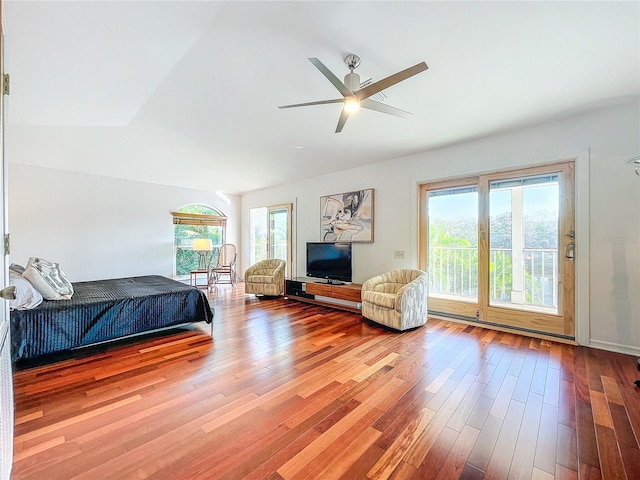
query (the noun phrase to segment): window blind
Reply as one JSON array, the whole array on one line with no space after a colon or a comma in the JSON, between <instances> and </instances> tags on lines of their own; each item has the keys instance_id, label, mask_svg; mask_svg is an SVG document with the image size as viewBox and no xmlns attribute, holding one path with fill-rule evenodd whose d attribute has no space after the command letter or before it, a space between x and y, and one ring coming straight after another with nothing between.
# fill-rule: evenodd
<instances>
[{"instance_id":1,"label":"window blind","mask_svg":"<svg viewBox=\"0 0 640 480\"><path fill-rule=\"evenodd\" d=\"M191 213L171 212L173 219L173 224L184 225L195 225L218 226L226 227L227 217L222 216L210 215Z\"/></svg>"}]
</instances>

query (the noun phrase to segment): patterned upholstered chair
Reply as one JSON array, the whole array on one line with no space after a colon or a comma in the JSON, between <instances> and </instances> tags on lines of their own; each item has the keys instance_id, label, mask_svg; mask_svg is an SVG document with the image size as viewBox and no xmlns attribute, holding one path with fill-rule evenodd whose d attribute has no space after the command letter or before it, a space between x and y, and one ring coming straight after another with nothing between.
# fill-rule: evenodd
<instances>
[{"instance_id":1,"label":"patterned upholstered chair","mask_svg":"<svg viewBox=\"0 0 640 480\"><path fill-rule=\"evenodd\" d=\"M258 295L275 296L281 295L284 290L284 282L286 262L280 259L270 259L260 261L248 268L245 273L245 293L250 293Z\"/></svg>"},{"instance_id":2,"label":"patterned upholstered chair","mask_svg":"<svg viewBox=\"0 0 640 480\"><path fill-rule=\"evenodd\" d=\"M427 317L428 274L422 270L414 269L397 269L371 278L362 285L362 315L370 320L400 331L420 326L426 323Z\"/></svg>"}]
</instances>

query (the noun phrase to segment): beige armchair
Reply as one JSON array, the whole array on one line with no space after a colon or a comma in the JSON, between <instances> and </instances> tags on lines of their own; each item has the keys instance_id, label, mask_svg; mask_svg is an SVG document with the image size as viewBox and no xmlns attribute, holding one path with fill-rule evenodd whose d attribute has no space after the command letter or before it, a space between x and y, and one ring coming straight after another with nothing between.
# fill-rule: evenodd
<instances>
[{"instance_id":1,"label":"beige armchair","mask_svg":"<svg viewBox=\"0 0 640 480\"><path fill-rule=\"evenodd\" d=\"M245 293L250 293L258 295L276 296L281 295L284 291L284 282L286 262L280 259L270 259L260 261L248 268L245 273Z\"/></svg>"},{"instance_id":2,"label":"beige armchair","mask_svg":"<svg viewBox=\"0 0 640 480\"><path fill-rule=\"evenodd\" d=\"M373 321L400 331L420 326L427 322L427 308L428 276L426 272L416 269L397 269L371 278L362 285L362 315Z\"/></svg>"}]
</instances>

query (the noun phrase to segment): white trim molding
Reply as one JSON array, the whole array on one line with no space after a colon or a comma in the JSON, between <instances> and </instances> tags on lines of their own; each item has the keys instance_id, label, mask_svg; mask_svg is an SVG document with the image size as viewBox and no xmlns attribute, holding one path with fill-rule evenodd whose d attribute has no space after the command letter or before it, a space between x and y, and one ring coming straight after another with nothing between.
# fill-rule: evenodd
<instances>
[{"instance_id":1,"label":"white trim molding","mask_svg":"<svg viewBox=\"0 0 640 480\"><path fill-rule=\"evenodd\" d=\"M640 347L637 347L610 342L594 340L591 341L587 346L594 348L608 351L640 357Z\"/></svg>"},{"instance_id":2,"label":"white trim molding","mask_svg":"<svg viewBox=\"0 0 640 480\"><path fill-rule=\"evenodd\" d=\"M590 185L589 181L590 159L589 149L584 149L574 154L575 162L575 282L575 338L579 345L590 345L590 218Z\"/></svg>"}]
</instances>

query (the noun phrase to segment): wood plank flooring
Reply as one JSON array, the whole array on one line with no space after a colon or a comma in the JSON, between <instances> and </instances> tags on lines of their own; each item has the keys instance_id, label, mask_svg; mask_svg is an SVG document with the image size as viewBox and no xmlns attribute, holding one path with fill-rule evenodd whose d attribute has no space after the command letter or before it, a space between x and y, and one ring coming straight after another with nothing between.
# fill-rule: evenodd
<instances>
[{"instance_id":1,"label":"wood plank flooring","mask_svg":"<svg viewBox=\"0 0 640 480\"><path fill-rule=\"evenodd\" d=\"M209 297L216 311L213 341L207 327L179 330L77 353L73 356L15 371L16 412L14 480L127 479L460 479L640 479L640 391L632 382L640 377L634 357L430 319L424 327L400 334L389 331L353 314L282 299L260 299L243 293L242 283L235 289L221 287Z\"/></svg>"}]
</instances>

